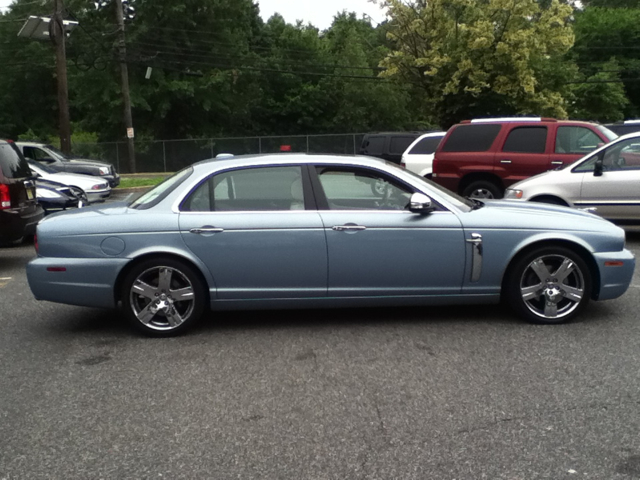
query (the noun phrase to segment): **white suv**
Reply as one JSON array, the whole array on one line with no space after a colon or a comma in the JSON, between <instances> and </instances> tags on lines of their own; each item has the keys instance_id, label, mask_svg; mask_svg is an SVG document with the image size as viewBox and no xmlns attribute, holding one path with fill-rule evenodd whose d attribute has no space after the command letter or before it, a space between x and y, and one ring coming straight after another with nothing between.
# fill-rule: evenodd
<instances>
[{"instance_id":1,"label":"white suv","mask_svg":"<svg viewBox=\"0 0 640 480\"><path fill-rule=\"evenodd\" d=\"M407 169L423 177L431 178L432 170L432 165L435 151L442 138L445 136L446 132L431 132L422 135L415 140L405 151L402 156L401 165Z\"/></svg>"}]
</instances>

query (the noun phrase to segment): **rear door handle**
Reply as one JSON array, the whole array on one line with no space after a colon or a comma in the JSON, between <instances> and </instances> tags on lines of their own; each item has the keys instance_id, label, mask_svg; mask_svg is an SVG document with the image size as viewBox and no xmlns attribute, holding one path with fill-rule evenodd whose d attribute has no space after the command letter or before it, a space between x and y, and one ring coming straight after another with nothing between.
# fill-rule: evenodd
<instances>
[{"instance_id":1,"label":"rear door handle","mask_svg":"<svg viewBox=\"0 0 640 480\"><path fill-rule=\"evenodd\" d=\"M511 164L512 162L513 161L506 159L504 159L500 161L500 163L507 164Z\"/></svg>"},{"instance_id":2,"label":"rear door handle","mask_svg":"<svg viewBox=\"0 0 640 480\"><path fill-rule=\"evenodd\" d=\"M551 161L551 164L554 165L563 165L563 161Z\"/></svg>"},{"instance_id":3,"label":"rear door handle","mask_svg":"<svg viewBox=\"0 0 640 480\"><path fill-rule=\"evenodd\" d=\"M189 229L190 233L198 234L207 233L219 233L224 231L224 229L222 228L218 228L211 226L201 226L203 227Z\"/></svg>"},{"instance_id":4,"label":"rear door handle","mask_svg":"<svg viewBox=\"0 0 640 480\"><path fill-rule=\"evenodd\" d=\"M333 226L332 229L336 231L358 231L365 230L367 226L355 225L341 225L337 226Z\"/></svg>"}]
</instances>

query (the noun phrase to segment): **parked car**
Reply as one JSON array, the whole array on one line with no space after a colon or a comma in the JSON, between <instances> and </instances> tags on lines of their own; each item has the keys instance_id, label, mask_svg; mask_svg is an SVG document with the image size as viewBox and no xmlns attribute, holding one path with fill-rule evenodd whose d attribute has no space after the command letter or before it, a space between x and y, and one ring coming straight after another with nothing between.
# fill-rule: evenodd
<instances>
[{"instance_id":1,"label":"parked car","mask_svg":"<svg viewBox=\"0 0 640 480\"><path fill-rule=\"evenodd\" d=\"M617 135L601 125L577 121L563 121L547 118L509 117L466 121L454 126L449 130L436 150L433 166L433 180L452 191L475 198L500 198L507 187L521 180L555 168L570 164L603 144L615 139Z\"/></svg>"},{"instance_id":2,"label":"parked car","mask_svg":"<svg viewBox=\"0 0 640 480\"><path fill-rule=\"evenodd\" d=\"M46 165L40 164L32 160L28 161L31 171L40 179L49 180L71 187L75 194L86 203L94 203L99 201L103 201L111 195L111 188L107 180L103 180L94 176L70 173L59 172Z\"/></svg>"},{"instance_id":3,"label":"parked car","mask_svg":"<svg viewBox=\"0 0 640 480\"><path fill-rule=\"evenodd\" d=\"M560 170L550 171L515 184L505 191L505 198L524 201L534 201L581 208L588 208L605 218L625 226L633 225L640 226L640 131L619 138L590 154L583 159Z\"/></svg>"},{"instance_id":4,"label":"parked car","mask_svg":"<svg viewBox=\"0 0 640 480\"><path fill-rule=\"evenodd\" d=\"M54 212L61 211L73 208L80 208L86 205L86 196L82 190L69 188L69 186L53 181L40 178L36 180L36 196L38 201L44 209L46 215Z\"/></svg>"},{"instance_id":5,"label":"parked car","mask_svg":"<svg viewBox=\"0 0 640 480\"><path fill-rule=\"evenodd\" d=\"M150 335L176 335L194 323L205 310L338 307L480 303L498 303L503 296L526 320L542 323L564 323L578 314L589 301L617 298L629 287L635 264L634 255L625 249L625 231L596 215L566 208L532 203L464 199L415 174L387 162L360 157L278 154L234 157L200 162L180 171L133 202L93 206L44 218L37 228L37 257L28 263L26 276L36 299L83 306L114 308L120 301L126 317L137 328ZM383 195L374 195L369 184L384 181L388 187Z\"/></svg>"},{"instance_id":6,"label":"parked car","mask_svg":"<svg viewBox=\"0 0 640 480\"><path fill-rule=\"evenodd\" d=\"M360 145L359 154L383 159L397 164L401 163L402 155L411 143L424 132L382 132L376 133L365 134Z\"/></svg>"},{"instance_id":7,"label":"parked car","mask_svg":"<svg viewBox=\"0 0 640 480\"><path fill-rule=\"evenodd\" d=\"M615 133L620 136L640 131L640 120L636 119L634 120L627 120L623 122L614 123L608 124L603 125Z\"/></svg>"},{"instance_id":8,"label":"parked car","mask_svg":"<svg viewBox=\"0 0 640 480\"><path fill-rule=\"evenodd\" d=\"M76 173L97 176L108 181L111 188L118 186L120 182L120 177L113 166L107 163L94 160L74 158L65 154L51 145L41 143L27 142L15 142L26 158L48 166L53 169L59 172Z\"/></svg>"},{"instance_id":9,"label":"parked car","mask_svg":"<svg viewBox=\"0 0 640 480\"><path fill-rule=\"evenodd\" d=\"M411 143L402 156L401 165L413 172L419 175L427 178L431 178L432 172L432 166L434 154L436 149L446 132L432 132L420 136L412 143Z\"/></svg>"},{"instance_id":10,"label":"parked car","mask_svg":"<svg viewBox=\"0 0 640 480\"><path fill-rule=\"evenodd\" d=\"M43 208L37 202L34 178L25 159L12 141L0 140L0 245L4 246L11 244L19 243L23 238L34 234L36 225L44 216Z\"/></svg>"}]
</instances>

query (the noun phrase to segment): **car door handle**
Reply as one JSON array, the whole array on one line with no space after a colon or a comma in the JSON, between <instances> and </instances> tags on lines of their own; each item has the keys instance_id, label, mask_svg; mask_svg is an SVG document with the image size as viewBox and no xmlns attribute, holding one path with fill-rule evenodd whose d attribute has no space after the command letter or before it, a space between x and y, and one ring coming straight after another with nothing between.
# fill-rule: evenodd
<instances>
[{"instance_id":1,"label":"car door handle","mask_svg":"<svg viewBox=\"0 0 640 480\"><path fill-rule=\"evenodd\" d=\"M332 229L336 231L356 231L365 230L367 226L355 225L341 225L337 226L333 226Z\"/></svg>"},{"instance_id":2,"label":"car door handle","mask_svg":"<svg viewBox=\"0 0 640 480\"><path fill-rule=\"evenodd\" d=\"M207 233L219 233L224 231L224 229L222 228L218 228L211 226L201 226L203 227L189 229L190 233L198 234Z\"/></svg>"},{"instance_id":3,"label":"car door handle","mask_svg":"<svg viewBox=\"0 0 640 480\"><path fill-rule=\"evenodd\" d=\"M507 164L511 164L512 162L513 161L506 159L504 159L500 161L500 163Z\"/></svg>"},{"instance_id":4,"label":"car door handle","mask_svg":"<svg viewBox=\"0 0 640 480\"><path fill-rule=\"evenodd\" d=\"M563 161L551 161L551 164L554 165L562 165L563 163Z\"/></svg>"}]
</instances>

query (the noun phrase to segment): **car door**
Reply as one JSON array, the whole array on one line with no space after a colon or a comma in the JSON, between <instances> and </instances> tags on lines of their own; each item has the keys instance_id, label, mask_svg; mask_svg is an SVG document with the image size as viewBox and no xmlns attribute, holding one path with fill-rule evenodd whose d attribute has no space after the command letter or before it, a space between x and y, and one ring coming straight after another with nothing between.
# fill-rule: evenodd
<instances>
[{"instance_id":1,"label":"car door","mask_svg":"<svg viewBox=\"0 0 640 480\"><path fill-rule=\"evenodd\" d=\"M289 166L241 168L217 173L200 184L181 204L179 223L181 235L189 249L206 264L216 284L217 299L294 298L327 296L327 256L325 236L321 219L316 209L312 207L313 197L308 189L309 177L306 168L295 165Z\"/></svg>"},{"instance_id":2,"label":"car door","mask_svg":"<svg viewBox=\"0 0 640 480\"><path fill-rule=\"evenodd\" d=\"M495 156L495 170L503 179L504 185L508 186L516 182L551 169L549 158L546 148L548 133L548 127L540 124L530 126L518 126L511 129L508 133L500 152Z\"/></svg>"},{"instance_id":3,"label":"car door","mask_svg":"<svg viewBox=\"0 0 640 480\"><path fill-rule=\"evenodd\" d=\"M577 206L595 208L597 213L605 218L617 220L640 220L640 139L632 138L615 143L579 166L574 170L584 174L579 202L575 202ZM602 160L602 175L594 175L595 160Z\"/></svg>"},{"instance_id":4,"label":"car door","mask_svg":"<svg viewBox=\"0 0 640 480\"><path fill-rule=\"evenodd\" d=\"M329 263L329 296L338 297L361 296L404 296L454 294L460 293L465 265L465 242L461 225L456 215L442 207L430 214L415 214L406 210L413 188L376 169L338 166L317 166L313 172L314 189L318 195L318 206L326 234ZM385 193L378 195L370 186L386 184Z\"/></svg>"}]
</instances>

